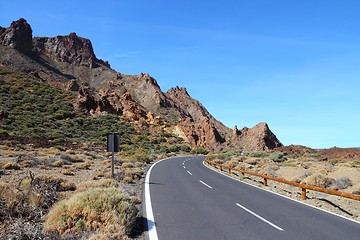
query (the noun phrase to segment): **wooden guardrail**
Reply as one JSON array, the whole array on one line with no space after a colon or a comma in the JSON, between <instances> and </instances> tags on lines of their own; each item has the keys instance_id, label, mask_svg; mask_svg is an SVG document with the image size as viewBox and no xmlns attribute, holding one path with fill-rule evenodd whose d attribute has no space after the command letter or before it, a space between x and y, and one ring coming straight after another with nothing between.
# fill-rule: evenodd
<instances>
[{"instance_id":1,"label":"wooden guardrail","mask_svg":"<svg viewBox=\"0 0 360 240\"><path fill-rule=\"evenodd\" d=\"M219 167L220 171L225 171L226 168L230 176L232 172L237 172L242 173L242 176L246 174L256 176L264 179L264 186L267 186L268 182L266 181L270 180L282 183L301 188L302 192L302 200L306 200L306 196L307 190L309 190L326 193L327 194L334 195L351 199L356 200L360 200L360 195L352 194L339 191L314 186L295 182L280 178L274 177L264 174L262 174L245 170L238 169L232 168L229 166L218 164L214 162L205 159L205 163L215 168Z\"/></svg>"}]
</instances>

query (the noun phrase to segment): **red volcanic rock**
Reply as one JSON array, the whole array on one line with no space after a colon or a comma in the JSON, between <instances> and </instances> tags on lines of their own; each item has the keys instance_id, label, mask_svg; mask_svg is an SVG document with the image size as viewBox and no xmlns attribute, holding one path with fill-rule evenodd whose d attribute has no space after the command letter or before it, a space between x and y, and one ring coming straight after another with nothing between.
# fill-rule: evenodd
<instances>
[{"instance_id":1,"label":"red volcanic rock","mask_svg":"<svg viewBox=\"0 0 360 240\"><path fill-rule=\"evenodd\" d=\"M182 130L187 139L186 140L193 146L198 146L205 147L212 150L219 148L220 144L226 143L224 136L229 133L230 130L212 116L200 102L194 99L190 96L185 88L176 87L169 90L165 95L174 102L174 108L176 108L180 114L180 119L178 125Z\"/></svg>"},{"instance_id":2,"label":"red volcanic rock","mask_svg":"<svg viewBox=\"0 0 360 240\"><path fill-rule=\"evenodd\" d=\"M83 66L92 68L96 66L96 59L91 42L90 40L77 36L76 33L71 33L67 36L58 36L53 38L43 37L35 37L33 40L33 44L36 50L39 54L43 54L52 59L59 62L66 62L78 66Z\"/></svg>"},{"instance_id":3,"label":"red volcanic rock","mask_svg":"<svg viewBox=\"0 0 360 240\"><path fill-rule=\"evenodd\" d=\"M4 28L0 27L0 44L9 46L23 53L27 54L31 53L32 49L32 31L31 26L27 23L25 19L21 18L19 20L15 21L12 22L9 28Z\"/></svg>"},{"instance_id":4,"label":"red volcanic rock","mask_svg":"<svg viewBox=\"0 0 360 240\"><path fill-rule=\"evenodd\" d=\"M240 141L244 148L244 149L249 150L267 150L272 149L283 146L282 144L277 138L271 131L268 126L267 123L263 122L258 124L255 127L251 128L244 127L241 131Z\"/></svg>"}]
</instances>

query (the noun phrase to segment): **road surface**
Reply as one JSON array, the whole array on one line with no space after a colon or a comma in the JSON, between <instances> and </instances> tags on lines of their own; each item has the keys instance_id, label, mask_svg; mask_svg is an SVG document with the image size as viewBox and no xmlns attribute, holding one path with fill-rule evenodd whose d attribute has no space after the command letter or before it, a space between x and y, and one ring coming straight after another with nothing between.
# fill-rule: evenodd
<instances>
[{"instance_id":1,"label":"road surface","mask_svg":"<svg viewBox=\"0 0 360 240\"><path fill-rule=\"evenodd\" d=\"M158 239L163 240L219 240L223 239L230 240L261 240L265 239L318 240L336 240L340 239L353 240L360 240L360 223L349 220L320 210L243 183L230 178L209 169L203 165L204 157L178 157L157 162L149 170L145 182L145 207L149 230L146 234L146 238L152 240Z\"/></svg>"}]
</instances>

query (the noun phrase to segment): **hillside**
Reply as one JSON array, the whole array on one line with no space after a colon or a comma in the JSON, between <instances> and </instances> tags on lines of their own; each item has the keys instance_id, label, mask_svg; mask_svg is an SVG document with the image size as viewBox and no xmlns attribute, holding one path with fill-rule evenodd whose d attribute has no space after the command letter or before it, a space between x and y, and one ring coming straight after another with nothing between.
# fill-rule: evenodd
<instances>
[{"instance_id":1,"label":"hillside","mask_svg":"<svg viewBox=\"0 0 360 240\"><path fill-rule=\"evenodd\" d=\"M148 74L141 73L134 76L127 75L117 72L111 68L109 62L96 58L90 40L80 37L73 32L66 36L48 37L33 37L31 27L24 18L11 23L9 28L0 28L0 64L5 68L31 74L36 79L55 87L73 92L72 103L76 112L88 116L98 117L109 113L119 116L122 121L129 122L136 125L140 129L150 131L150 126L154 125L171 134L175 134L193 147L202 147L211 151L215 151L231 147L242 148L248 150L265 150L283 146L271 131L266 123L262 123L250 129L246 127L240 130L228 128L212 116L200 102L192 98L187 92L185 88L174 87L166 93L162 92L156 80Z\"/></svg>"}]
</instances>

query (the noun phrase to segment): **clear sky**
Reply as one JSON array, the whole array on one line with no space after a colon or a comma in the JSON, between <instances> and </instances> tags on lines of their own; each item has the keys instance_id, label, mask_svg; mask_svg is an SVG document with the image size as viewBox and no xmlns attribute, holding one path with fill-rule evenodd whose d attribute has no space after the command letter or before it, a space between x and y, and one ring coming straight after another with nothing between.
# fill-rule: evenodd
<instances>
[{"instance_id":1,"label":"clear sky","mask_svg":"<svg viewBox=\"0 0 360 240\"><path fill-rule=\"evenodd\" d=\"M284 145L299 144L314 148L345 147L360 147L360 1L356 0L185 0L178 1L160 0L139 0L85 1L81 0L43 1L12 0L2 2L0 6L0 26L7 28L14 19L25 18L32 27L34 36L47 36L68 35L71 31L91 40L97 57L110 62L112 68L125 74L138 74L145 71L156 78L163 91L175 86L185 86L193 98L197 99L219 120L229 127L252 127L260 122L266 122Z\"/></svg>"}]
</instances>

